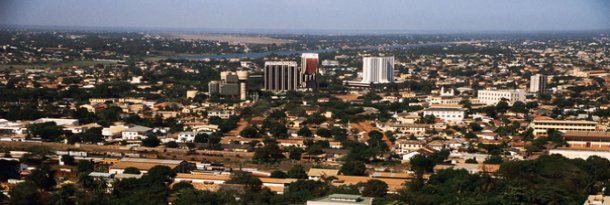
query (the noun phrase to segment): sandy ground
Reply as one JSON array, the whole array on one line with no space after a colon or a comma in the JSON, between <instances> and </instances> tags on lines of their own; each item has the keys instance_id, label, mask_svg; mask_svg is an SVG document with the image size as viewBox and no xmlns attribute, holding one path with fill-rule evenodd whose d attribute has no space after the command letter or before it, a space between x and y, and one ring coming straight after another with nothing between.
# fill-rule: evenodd
<instances>
[{"instance_id":1,"label":"sandy ground","mask_svg":"<svg viewBox=\"0 0 610 205\"><path fill-rule=\"evenodd\" d=\"M188 40L204 40L213 41L226 42L236 44L276 44L280 45L295 42L291 40L273 38L261 36L251 36L231 35L209 34L170 34L171 37Z\"/></svg>"}]
</instances>

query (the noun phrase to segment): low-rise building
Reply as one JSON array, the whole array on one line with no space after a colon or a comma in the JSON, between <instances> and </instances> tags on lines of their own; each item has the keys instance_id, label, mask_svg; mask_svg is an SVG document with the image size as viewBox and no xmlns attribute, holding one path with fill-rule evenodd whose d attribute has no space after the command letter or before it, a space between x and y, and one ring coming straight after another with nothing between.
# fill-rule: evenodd
<instances>
[{"instance_id":1,"label":"low-rise building","mask_svg":"<svg viewBox=\"0 0 610 205\"><path fill-rule=\"evenodd\" d=\"M596 131L598 123L593 121L585 121L563 120L544 120L534 119L530 125L530 127L534 129L534 136L538 137L547 135L547 130L552 129L557 130L562 132L573 131Z\"/></svg>"},{"instance_id":2,"label":"low-rise building","mask_svg":"<svg viewBox=\"0 0 610 205\"><path fill-rule=\"evenodd\" d=\"M454 107L430 107L432 108L425 109L424 112L424 116L428 115L432 115L446 122L460 122L464 119L466 115L466 111L464 108Z\"/></svg>"}]
</instances>

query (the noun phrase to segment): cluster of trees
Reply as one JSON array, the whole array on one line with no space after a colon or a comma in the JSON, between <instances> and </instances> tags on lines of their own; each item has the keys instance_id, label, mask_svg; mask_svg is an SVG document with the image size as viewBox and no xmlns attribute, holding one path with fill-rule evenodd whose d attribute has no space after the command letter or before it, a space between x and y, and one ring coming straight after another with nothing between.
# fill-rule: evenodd
<instances>
[{"instance_id":1,"label":"cluster of trees","mask_svg":"<svg viewBox=\"0 0 610 205\"><path fill-rule=\"evenodd\" d=\"M441 171L431 176L426 184L409 183L401 194L406 203L411 204L582 204L588 194L595 194L607 188L610 175L610 162L606 159L594 156L586 160L565 158L559 155L545 155L535 160L515 161L503 162L497 176L485 174L470 174L465 170L456 170L450 169Z\"/></svg>"},{"instance_id":2,"label":"cluster of trees","mask_svg":"<svg viewBox=\"0 0 610 205\"><path fill-rule=\"evenodd\" d=\"M170 202L177 204L299 204L312 199L335 193L344 194L359 194L376 198L376 204L543 204L581 204L587 195L602 192L610 193L606 188L610 183L610 161L596 156L585 159L568 159L559 155L544 155L535 160L511 161L502 162L499 171L494 174L472 174L464 170L447 169L434 173L425 183L422 178L424 173L432 173L432 169L436 164L445 160L448 153L443 151L430 156L417 155L410 161L412 168L419 177L407 183L397 194L388 194L388 185L382 181L374 180L353 185L331 186L334 177L324 177L319 181L308 180L304 167L297 164L287 171L274 171L271 176L275 178L294 178L298 180L290 184L288 190L282 195L275 194L263 186L259 179L246 172L236 171L226 183L238 185L241 189L225 189L215 192L197 190L189 183L181 182L168 187L175 173L167 167L161 166L154 167L140 179L123 179L112 184L112 192L106 192L108 187L105 181L92 178L87 175L94 169L91 161L79 161L75 167L79 175L78 183L58 186L55 180L55 171L44 162L27 177L25 182L20 184L11 190L10 199L2 199L14 204L166 204ZM15 178L18 165L5 160L0 160L1 179ZM363 175L364 163L350 160L341 169L342 174ZM139 173L138 169L126 169L130 173Z\"/></svg>"}]
</instances>

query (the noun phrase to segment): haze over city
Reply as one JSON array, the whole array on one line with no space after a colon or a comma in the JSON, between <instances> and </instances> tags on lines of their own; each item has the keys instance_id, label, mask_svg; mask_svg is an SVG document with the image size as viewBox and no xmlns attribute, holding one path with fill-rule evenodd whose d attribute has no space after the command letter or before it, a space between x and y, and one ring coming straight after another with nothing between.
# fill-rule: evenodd
<instances>
[{"instance_id":1,"label":"haze over city","mask_svg":"<svg viewBox=\"0 0 610 205\"><path fill-rule=\"evenodd\" d=\"M362 32L377 33L400 32L444 32L551 31L596 30L610 29L610 2L605 0L513 0L509 1L489 0L430 0L426 1L400 0L371 1L365 0L233 0L184 0L180 1L162 0L107 0L103 1L89 0L34 0L30 1L12 0L5 0L0 3L0 24L30 26L134 28L141 29L209 31L242 32L294 32L298 33L317 32Z\"/></svg>"}]
</instances>

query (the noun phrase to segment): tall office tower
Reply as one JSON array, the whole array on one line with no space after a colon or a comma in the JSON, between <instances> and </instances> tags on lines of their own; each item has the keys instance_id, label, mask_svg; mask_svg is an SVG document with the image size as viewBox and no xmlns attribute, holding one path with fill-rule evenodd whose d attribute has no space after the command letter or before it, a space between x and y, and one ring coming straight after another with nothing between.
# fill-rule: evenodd
<instances>
[{"instance_id":1,"label":"tall office tower","mask_svg":"<svg viewBox=\"0 0 610 205\"><path fill-rule=\"evenodd\" d=\"M301 57L301 79L302 87L309 88L317 88L317 78L319 58L317 53L303 53Z\"/></svg>"},{"instance_id":2,"label":"tall office tower","mask_svg":"<svg viewBox=\"0 0 610 205\"><path fill-rule=\"evenodd\" d=\"M530 88L529 90L530 92L541 93L541 94L545 92L546 86L546 82L547 78L545 75L537 74L530 77Z\"/></svg>"},{"instance_id":3,"label":"tall office tower","mask_svg":"<svg viewBox=\"0 0 610 205\"><path fill-rule=\"evenodd\" d=\"M295 61L269 61L265 62L264 71L264 89L270 91L280 91L297 90L300 84L300 74L299 70Z\"/></svg>"},{"instance_id":4,"label":"tall office tower","mask_svg":"<svg viewBox=\"0 0 610 205\"><path fill-rule=\"evenodd\" d=\"M246 82L249 76L248 71L242 70L240 70L236 72L238 77L240 88L240 100L246 100L247 92Z\"/></svg>"},{"instance_id":5,"label":"tall office tower","mask_svg":"<svg viewBox=\"0 0 610 205\"><path fill-rule=\"evenodd\" d=\"M370 83L374 84L385 83L389 83L394 81L394 57L363 57L363 83Z\"/></svg>"}]
</instances>

